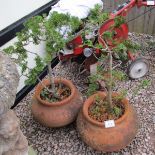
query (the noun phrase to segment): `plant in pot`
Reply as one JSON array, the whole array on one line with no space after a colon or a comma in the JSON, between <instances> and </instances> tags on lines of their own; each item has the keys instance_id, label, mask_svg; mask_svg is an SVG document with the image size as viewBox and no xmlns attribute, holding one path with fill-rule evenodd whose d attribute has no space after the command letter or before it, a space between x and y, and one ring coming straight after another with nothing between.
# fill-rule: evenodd
<instances>
[{"instance_id":1,"label":"plant in pot","mask_svg":"<svg viewBox=\"0 0 155 155\"><path fill-rule=\"evenodd\" d=\"M83 141L90 146L95 149L100 151L109 152L118 151L128 145L136 135L138 128L138 121L136 113L126 97L125 98L126 91L120 91L119 93L111 91L113 86L118 79L121 79L125 76L120 72L114 71L113 63L113 59L112 55L116 52L121 55L124 59L126 55L122 54L119 50L127 50L129 43L131 48L136 46L130 42L129 41L125 41L120 44L114 39L115 31L114 33L115 28L120 26L123 24L123 20L118 17L115 21L113 26L110 31L106 31L101 37L100 40L102 40L102 44L98 45L94 45L94 41L93 43L92 40L89 40L85 43L90 47L94 48L98 47L102 53L100 58L96 57L96 58L100 62L96 64L102 64L102 62L108 60L107 67L108 65L107 71L103 71L103 68L100 66L97 67L97 72L90 77L90 82L88 91L89 97L85 102L82 109L79 114L77 120L77 129ZM111 43L116 47L111 48ZM101 87L103 91L98 91Z\"/></svg>"},{"instance_id":2,"label":"plant in pot","mask_svg":"<svg viewBox=\"0 0 155 155\"><path fill-rule=\"evenodd\" d=\"M31 107L34 118L38 120L42 124L48 127L60 127L68 124L74 121L82 104L82 99L81 95L71 81L60 77L59 78L55 78L52 76L51 61L56 54L65 47L66 42L68 42L74 36L74 32L78 29L82 22L77 18L68 14L64 14L55 12L53 12L47 19L46 16L35 16L28 20L24 25L24 29L21 30L21 32L17 33L17 37L18 41L12 46L10 46L4 50L8 54L9 54L13 57L15 61L21 68L22 75L27 76L26 84L34 84L38 79L40 83L37 85L32 101L32 107ZM41 43L44 40L46 45L45 56L41 57L38 53L28 50L27 46L31 43L37 45ZM48 79L41 81L38 77L39 73L43 70L46 65L48 69ZM29 53L35 55L35 66L32 68L28 66L28 62L27 58Z\"/></svg>"}]
</instances>

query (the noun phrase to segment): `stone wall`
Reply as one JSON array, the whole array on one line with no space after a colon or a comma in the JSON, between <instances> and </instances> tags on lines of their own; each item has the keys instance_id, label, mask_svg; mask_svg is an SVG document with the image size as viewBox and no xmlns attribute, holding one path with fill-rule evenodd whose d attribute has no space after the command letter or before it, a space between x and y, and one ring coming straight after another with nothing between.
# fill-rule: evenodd
<instances>
[{"instance_id":1,"label":"stone wall","mask_svg":"<svg viewBox=\"0 0 155 155\"><path fill-rule=\"evenodd\" d=\"M10 110L11 107L14 103L16 95L17 88L19 80L18 70L17 72L16 66L11 60L11 59L2 52L0 52L0 155L28 155L28 143L25 136L21 132L19 124L19 120L16 115L12 110Z\"/></svg>"}]
</instances>

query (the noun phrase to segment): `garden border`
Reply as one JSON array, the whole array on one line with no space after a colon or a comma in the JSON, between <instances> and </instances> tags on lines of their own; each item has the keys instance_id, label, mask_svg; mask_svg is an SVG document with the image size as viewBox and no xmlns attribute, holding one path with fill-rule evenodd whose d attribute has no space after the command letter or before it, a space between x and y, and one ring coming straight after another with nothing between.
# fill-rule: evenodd
<instances>
[{"instance_id":1,"label":"garden border","mask_svg":"<svg viewBox=\"0 0 155 155\"><path fill-rule=\"evenodd\" d=\"M33 16L40 15L44 13L49 13L50 9L51 11L51 6L55 5L59 0L52 0L52 1L48 3L37 9L31 13L25 16L19 20L8 26L7 27L0 31L0 46L4 45L6 43L15 37L17 32L18 32L24 27L23 24L25 21Z\"/></svg>"}]
</instances>

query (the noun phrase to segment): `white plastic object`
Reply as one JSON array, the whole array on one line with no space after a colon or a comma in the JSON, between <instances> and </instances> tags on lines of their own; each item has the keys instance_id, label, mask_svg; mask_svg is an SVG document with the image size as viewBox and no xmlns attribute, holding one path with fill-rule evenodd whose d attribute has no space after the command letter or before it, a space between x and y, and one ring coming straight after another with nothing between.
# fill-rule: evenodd
<instances>
[{"instance_id":1,"label":"white plastic object","mask_svg":"<svg viewBox=\"0 0 155 155\"><path fill-rule=\"evenodd\" d=\"M155 1L154 0L150 1L152 0L148 0L147 3L147 5L151 5L154 6L155 5Z\"/></svg>"},{"instance_id":2,"label":"white plastic object","mask_svg":"<svg viewBox=\"0 0 155 155\"><path fill-rule=\"evenodd\" d=\"M97 73L97 63L90 65L90 74L93 75Z\"/></svg>"},{"instance_id":3,"label":"white plastic object","mask_svg":"<svg viewBox=\"0 0 155 155\"><path fill-rule=\"evenodd\" d=\"M115 127L115 123L114 120L107 120L109 121L104 121L105 127L106 128L108 128Z\"/></svg>"},{"instance_id":4,"label":"white plastic object","mask_svg":"<svg viewBox=\"0 0 155 155\"><path fill-rule=\"evenodd\" d=\"M86 18L88 16L90 9L94 8L95 4L98 4L103 5L103 2L100 0L60 0L57 4L53 6L50 12L51 14L54 11L56 11L60 13L69 13L73 16L75 16L81 19Z\"/></svg>"},{"instance_id":5,"label":"white plastic object","mask_svg":"<svg viewBox=\"0 0 155 155\"><path fill-rule=\"evenodd\" d=\"M83 52L84 56L86 57L90 57L92 55L93 51L93 50L89 48L85 48Z\"/></svg>"}]
</instances>

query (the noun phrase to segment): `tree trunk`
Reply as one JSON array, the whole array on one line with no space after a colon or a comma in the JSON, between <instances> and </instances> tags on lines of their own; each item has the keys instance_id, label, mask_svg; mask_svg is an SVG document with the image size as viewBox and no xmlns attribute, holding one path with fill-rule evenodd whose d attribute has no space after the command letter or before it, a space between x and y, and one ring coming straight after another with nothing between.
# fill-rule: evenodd
<instances>
[{"instance_id":1,"label":"tree trunk","mask_svg":"<svg viewBox=\"0 0 155 155\"><path fill-rule=\"evenodd\" d=\"M109 74L110 78L109 76L108 89L108 99L110 111L112 111L113 107L112 100L112 60L113 62L112 57L112 53L113 52L109 51Z\"/></svg>"}]
</instances>

